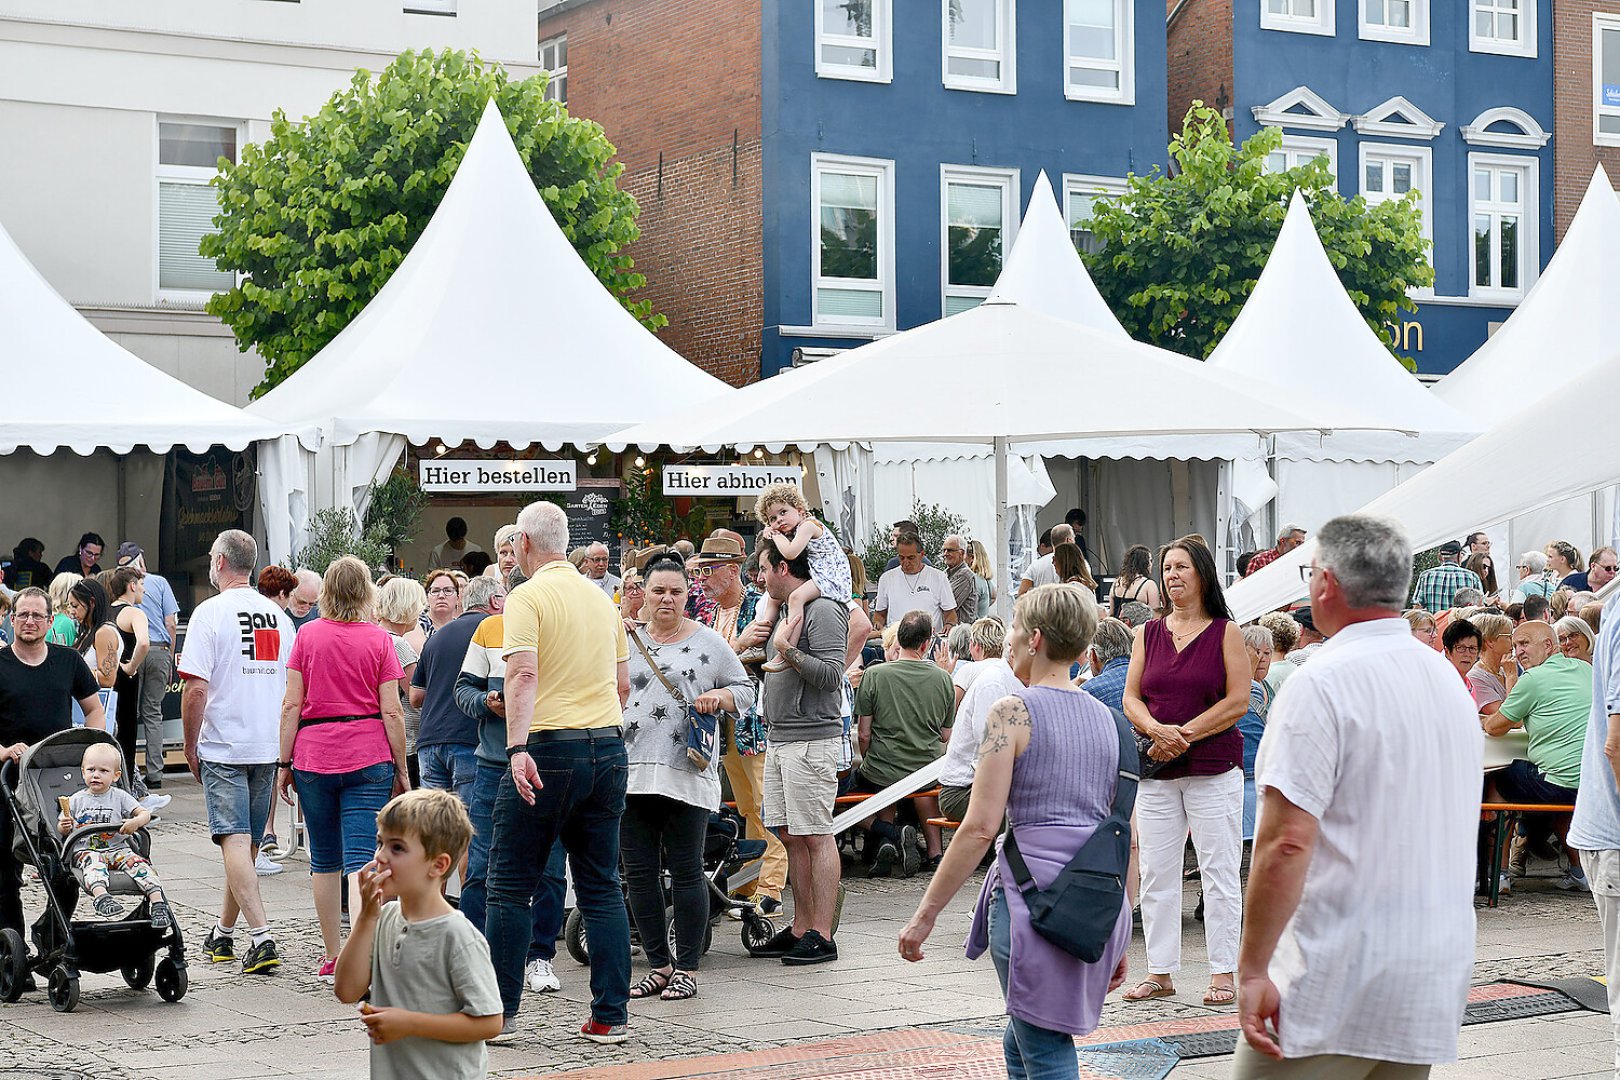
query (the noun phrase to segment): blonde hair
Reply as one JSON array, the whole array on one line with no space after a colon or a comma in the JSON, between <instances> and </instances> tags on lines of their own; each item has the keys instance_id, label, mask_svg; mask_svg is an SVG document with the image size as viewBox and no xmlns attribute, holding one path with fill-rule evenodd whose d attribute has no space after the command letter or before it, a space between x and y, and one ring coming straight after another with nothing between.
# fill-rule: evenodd
<instances>
[{"instance_id":1,"label":"blonde hair","mask_svg":"<svg viewBox=\"0 0 1620 1080\"><path fill-rule=\"evenodd\" d=\"M53 614L65 614L69 596L74 585L82 580L82 575L74 572L63 572L55 575L51 581L48 590L48 594Z\"/></svg>"},{"instance_id":2,"label":"blonde hair","mask_svg":"<svg viewBox=\"0 0 1620 1080\"><path fill-rule=\"evenodd\" d=\"M754 514L757 520L763 524L768 523L768 510L771 505L779 503L791 506L802 514L809 515L809 508L797 484L788 483L778 483L765 488L756 499Z\"/></svg>"},{"instance_id":3,"label":"blonde hair","mask_svg":"<svg viewBox=\"0 0 1620 1080\"><path fill-rule=\"evenodd\" d=\"M968 541L970 549L969 567L972 572L987 580L993 580L994 567L987 550L981 542L975 539Z\"/></svg>"},{"instance_id":4,"label":"blonde hair","mask_svg":"<svg viewBox=\"0 0 1620 1080\"><path fill-rule=\"evenodd\" d=\"M846 552L846 557L850 567L852 582L852 591L855 598L863 597L869 586L869 582L863 561L852 553Z\"/></svg>"},{"instance_id":5,"label":"blonde hair","mask_svg":"<svg viewBox=\"0 0 1620 1080\"><path fill-rule=\"evenodd\" d=\"M501 546L514 543L516 535L519 531L516 523L501 526L494 534L494 547L498 551Z\"/></svg>"},{"instance_id":6,"label":"blonde hair","mask_svg":"<svg viewBox=\"0 0 1620 1080\"><path fill-rule=\"evenodd\" d=\"M474 828L460 799L450 791L433 789L415 789L394 798L377 813L377 825L379 832L400 834L413 837L421 842L429 860L447 854L454 866L468 849Z\"/></svg>"},{"instance_id":7,"label":"blonde hair","mask_svg":"<svg viewBox=\"0 0 1620 1080\"><path fill-rule=\"evenodd\" d=\"M346 555L334 561L326 570L319 593L318 607L322 617L341 622L362 622L368 619L376 601L376 589L373 584L370 571L362 560L352 555Z\"/></svg>"},{"instance_id":8,"label":"blonde hair","mask_svg":"<svg viewBox=\"0 0 1620 1080\"><path fill-rule=\"evenodd\" d=\"M885 651L894 647L899 633L899 622L886 624L882 632L882 644Z\"/></svg>"},{"instance_id":9,"label":"blonde hair","mask_svg":"<svg viewBox=\"0 0 1620 1080\"><path fill-rule=\"evenodd\" d=\"M383 583L378 591L377 607L378 617L383 621L396 624L414 624L427 607L426 594L423 585L408 577L394 576Z\"/></svg>"},{"instance_id":10,"label":"blonde hair","mask_svg":"<svg viewBox=\"0 0 1620 1080\"><path fill-rule=\"evenodd\" d=\"M81 760L81 769L88 763L92 754L108 757L108 762L121 776L123 761L122 751L117 744L102 742L96 742L87 746Z\"/></svg>"},{"instance_id":11,"label":"blonde hair","mask_svg":"<svg viewBox=\"0 0 1620 1080\"><path fill-rule=\"evenodd\" d=\"M1050 584L1038 586L1018 599L1015 604L1015 620L1028 634L1038 630L1042 633L1046 658L1055 662L1074 661L1085 651L1095 633L1098 619L1097 604L1079 587L1074 585Z\"/></svg>"},{"instance_id":12,"label":"blonde hair","mask_svg":"<svg viewBox=\"0 0 1620 1080\"><path fill-rule=\"evenodd\" d=\"M1470 616L1469 620L1479 632L1483 643L1500 636L1511 636L1514 626L1513 621L1505 615L1491 612L1484 612Z\"/></svg>"},{"instance_id":13,"label":"blonde hair","mask_svg":"<svg viewBox=\"0 0 1620 1080\"><path fill-rule=\"evenodd\" d=\"M465 575L458 576L457 572L449 568L440 567L429 571L422 582L424 592L431 587L436 579L442 576L450 577L459 595L466 583Z\"/></svg>"},{"instance_id":14,"label":"blonde hair","mask_svg":"<svg viewBox=\"0 0 1620 1080\"><path fill-rule=\"evenodd\" d=\"M1299 640L1301 625L1286 612L1270 612L1259 619L1259 624L1271 632L1273 639L1273 651L1285 654L1293 649Z\"/></svg>"}]
</instances>

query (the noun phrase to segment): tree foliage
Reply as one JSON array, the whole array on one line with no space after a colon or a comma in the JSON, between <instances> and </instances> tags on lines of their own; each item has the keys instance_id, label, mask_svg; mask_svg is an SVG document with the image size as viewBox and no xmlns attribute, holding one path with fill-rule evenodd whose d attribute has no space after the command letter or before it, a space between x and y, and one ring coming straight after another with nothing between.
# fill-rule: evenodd
<instances>
[{"instance_id":1,"label":"tree foliage","mask_svg":"<svg viewBox=\"0 0 1620 1080\"><path fill-rule=\"evenodd\" d=\"M207 309L231 327L242 349L256 347L268 366L255 398L277 385L340 332L383 286L408 252L439 205L490 98L495 99L527 170L567 238L599 279L651 330L666 324L648 303L630 297L645 281L622 250L638 237L636 201L617 187L622 169L599 124L570 116L561 105L544 99L545 74L514 83L500 66L459 51L404 52L376 77L362 69L313 116L294 123L277 110L266 143L244 146L239 164L220 161L218 232L204 237L199 251L242 277L239 285L210 299Z\"/></svg>"},{"instance_id":2,"label":"tree foliage","mask_svg":"<svg viewBox=\"0 0 1620 1080\"><path fill-rule=\"evenodd\" d=\"M946 535L967 535L966 518L939 504L926 504L915 498L909 518L918 525L925 557L938 566L943 566L942 546ZM889 542L890 523L880 523L874 525L865 547L859 554L867 572L868 579L874 588L888 561L895 553Z\"/></svg>"},{"instance_id":3,"label":"tree foliage","mask_svg":"<svg viewBox=\"0 0 1620 1080\"><path fill-rule=\"evenodd\" d=\"M1267 128L1235 147L1219 112L1195 101L1168 149L1176 167L1172 175L1131 176L1122 196L1098 196L1089 229L1102 248L1085 259L1099 290L1132 336L1196 358L1206 358L1232 323L1254 286L1273 247L1296 187L1305 194L1319 238L1353 302L1386 344L1394 343L1387 323L1415 308L1408 291L1433 284L1416 192L1370 207L1360 195L1347 199L1337 195L1324 157L1285 171L1267 172L1265 159L1280 148L1281 132Z\"/></svg>"},{"instance_id":4,"label":"tree foliage","mask_svg":"<svg viewBox=\"0 0 1620 1080\"><path fill-rule=\"evenodd\" d=\"M307 545L295 555L292 561L294 567L307 568L322 576L330 565L342 556L354 554L375 571L385 566L391 554L385 527L379 523L362 528L352 508L342 507L319 510L310 517Z\"/></svg>"}]
</instances>

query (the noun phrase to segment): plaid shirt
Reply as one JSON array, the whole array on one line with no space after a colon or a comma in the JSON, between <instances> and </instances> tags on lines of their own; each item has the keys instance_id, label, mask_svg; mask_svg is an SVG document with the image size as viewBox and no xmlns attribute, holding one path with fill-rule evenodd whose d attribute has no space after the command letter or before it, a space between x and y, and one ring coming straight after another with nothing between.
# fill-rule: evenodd
<instances>
[{"instance_id":1,"label":"plaid shirt","mask_svg":"<svg viewBox=\"0 0 1620 1080\"><path fill-rule=\"evenodd\" d=\"M1244 576L1251 576L1259 570L1281 556L1281 552L1275 547L1258 553L1251 558Z\"/></svg>"},{"instance_id":2,"label":"plaid shirt","mask_svg":"<svg viewBox=\"0 0 1620 1080\"><path fill-rule=\"evenodd\" d=\"M1412 596L1412 605L1436 614L1452 607L1455 593L1464 587L1483 591L1482 582L1476 573L1456 563L1442 563L1419 574Z\"/></svg>"},{"instance_id":3,"label":"plaid shirt","mask_svg":"<svg viewBox=\"0 0 1620 1080\"><path fill-rule=\"evenodd\" d=\"M1112 658L1104 665L1103 670L1091 679L1082 684L1081 689L1109 707L1115 709L1122 709L1129 663L1129 656Z\"/></svg>"}]
</instances>

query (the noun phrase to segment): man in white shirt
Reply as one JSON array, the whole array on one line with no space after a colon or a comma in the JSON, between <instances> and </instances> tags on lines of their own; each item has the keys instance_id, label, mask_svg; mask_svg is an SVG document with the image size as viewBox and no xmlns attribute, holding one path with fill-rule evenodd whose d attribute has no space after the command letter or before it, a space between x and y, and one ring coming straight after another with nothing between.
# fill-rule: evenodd
<instances>
[{"instance_id":1,"label":"man in white shirt","mask_svg":"<svg viewBox=\"0 0 1620 1080\"><path fill-rule=\"evenodd\" d=\"M446 524L446 540L433 549L433 568L457 568L464 557L472 553L482 553L482 548L467 539L468 525L463 518L457 516L449 519Z\"/></svg>"},{"instance_id":2,"label":"man in white shirt","mask_svg":"<svg viewBox=\"0 0 1620 1080\"><path fill-rule=\"evenodd\" d=\"M956 624L956 601L946 572L924 563L922 540L916 533L905 533L897 541L899 564L880 576L872 619L874 630L881 631L891 618L896 621L914 609L928 613L932 627L948 629Z\"/></svg>"},{"instance_id":3,"label":"man in white shirt","mask_svg":"<svg viewBox=\"0 0 1620 1080\"><path fill-rule=\"evenodd\" d=\"M1400 613L1410 579L1412 548L1397 522L1370 515L1346 515L1321 528L1310 580L1311 610L1329 640L1285 684L1270 712L1255 771L1263 802L1256 834L1239 965L1239 1017L1243 1035L1234 1060L1233 1077L1418 1078L1434 1065L1455 1060L1475 951L1474 858L1482 769L1482 742L1472 698L1443 657L1414 638Z\"/></svg>"},{"instance_id":4,"label":"man in white shirt","mask_svg":"<svg viewBox=\"0 0 1620 1080\"><path fill-rule=\"evenodd\" d=\"M621 578L608 572L609 558L609 548L599 541L588 546L580 567L584 576L611 598L615 597L622 584Z\"/></svg>"},{"instance_id":5,"label":"man in white shirt","mask_svg":"<svg viewBox=\"0 0 1620 1080\"><path fill-rule=\"evenodd\" d=\"M1049 552L1033 561L1021 577L1018 595L1022 596L1038 585L1047 584L1056 584L1058 580L1054 565L1054 552ZM1067 524L1055 525L1050 531L1050 541L1053 549L1064 543L1074 543L1074 533L1072 527Z\"/></svg>"},{"instance_id":6,"label":"man in white shirt","mask_svg":"<svg viewBox=\"0 0 1620 1080\"><path fill-rule=\"evenodd\" d=\"M290 616L253 586L257 549L252 536L232 529L218 536L209 553L209 581L220 593L196 606L178 667L184 682L182 704L185 756L191 772L202 782L211 836L221 852L226 874L220 920L203 941L203 951L211 963L235 961L234 934L238 914L244 915L250 943L241 965L244 974L268 974L280 964L260 893L255 860L271 814L280 743L280 712L286 684L286 665L295 639Z\"/></svg>"}]
</instances>

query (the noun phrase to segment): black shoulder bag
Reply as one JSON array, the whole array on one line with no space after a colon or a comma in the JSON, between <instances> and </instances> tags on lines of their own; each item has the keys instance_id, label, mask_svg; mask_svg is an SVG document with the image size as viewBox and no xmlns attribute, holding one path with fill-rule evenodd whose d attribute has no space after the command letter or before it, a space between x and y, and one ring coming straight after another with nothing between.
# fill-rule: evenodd
<instances>
[{"instance_id":1,"label":"black shoulder bag","mask_svg":"<svg viewBox=\"0 0 1620 1080\"><path fill-rule=\"evenodd\" d=\"M1110 813L1047 889L1038 888L1020 852L1010 823L1002 847L1016 884L1027 904L1033 929L1051 943L1083 961L1097 963L1117 923L1125 895L1124 883L1130 852L1130 820L1138 783L1138 757L1131 727L1118 710L1112 710L1120 742L1119 772Z\"/></svg>"}]
</instances>

